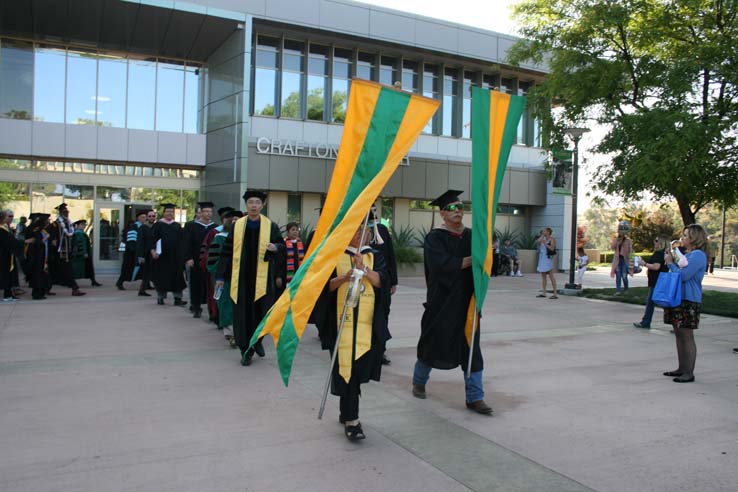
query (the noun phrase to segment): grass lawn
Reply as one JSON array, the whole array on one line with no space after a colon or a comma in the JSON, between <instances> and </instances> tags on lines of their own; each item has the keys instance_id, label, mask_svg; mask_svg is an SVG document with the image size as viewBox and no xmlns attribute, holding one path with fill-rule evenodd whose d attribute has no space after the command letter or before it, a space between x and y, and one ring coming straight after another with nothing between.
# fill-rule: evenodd
<instances>
[{"instance_id":1,"label":"grass lawn","mask_svg":"<svg viewBox=\"0 0 738 492\"><path fill-rule=\"evenodd\" d=\"M723 316L727 317L738 318L738 293L725 292L709 290L703 291L702 313ZM585 297L597 299L642 305L645 305L648 289L647 287L634 287L629 289L629 291L616 297L614 288L592 289L584 289L582 295Z\"/></svg>"}]
</instances>

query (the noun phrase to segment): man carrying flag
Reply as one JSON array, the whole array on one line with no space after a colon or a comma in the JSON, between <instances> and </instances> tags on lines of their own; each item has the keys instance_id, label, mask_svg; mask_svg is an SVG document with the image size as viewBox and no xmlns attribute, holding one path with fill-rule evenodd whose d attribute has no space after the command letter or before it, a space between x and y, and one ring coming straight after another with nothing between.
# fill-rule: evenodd
<instances>
[{"instance_id":1,"label":"man carrying flag","mask_svg":"<svg viewBox=\"0 0 738 492\"><path fill-rule=\"evenodd\" d=\"M260 340L250 349L250 341L257 327L275 300L276 292L276 277L272 267L275 257L284 253L285 245L278 226L267 217L261 214L267 195L261 191L249 190L243 196L247 209L247 216L238 219L223 246L221 253L221 260L216 273L216 289L223 288L226 279L230 279L230 292L222 294L231 296L234 303L234 317L233 324L236 343L241 351L241 364L248 367L251 363L255 351L262 358L265 354Z\"/></svg>"},{"instance_id":2,"label":"man carrying flag","mask_svg":"<svg viewBox=\"0 0 738 492\"><path fill-rule=\"evenodd\" d=\"M425 387L432 368L447 370L460 366L465 371L469 354L470 329L474 308L472 298L474 287L471 266L472 231L463 225L464 205L458 198L462 191L449 190L430 203L433 207L438 205L443 224L427 233L424 244L424 257L427 298L421 324L421 334L417 348L417 359L414 370L412 392L416 398L426 399ZM465 378L467 408L481 414L492 414L492 408L485 403L482 377L483 360L479 342L479 331L477 328L473 342L471 375Z\"/></svg>"}]
</instances>

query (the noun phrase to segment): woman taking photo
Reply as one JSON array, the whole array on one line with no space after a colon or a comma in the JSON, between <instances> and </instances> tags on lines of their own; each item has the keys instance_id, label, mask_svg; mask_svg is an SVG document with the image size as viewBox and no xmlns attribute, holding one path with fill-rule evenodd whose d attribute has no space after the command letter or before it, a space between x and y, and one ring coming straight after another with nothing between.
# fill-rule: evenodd
<instances>
[{"instance_id":1,"label":"woman taking photo","mask_svg":"<svg viewBox=\"0 0 738 492\"><path fill-rule=\"evenodd\" d=\"M706 231L699 225L693 224L684 228L681 238L681 244L686 250L687 265L681 269L675 262L671 251L665 251L665 261L671 272L680 272L682 284L682 302L677 308L664 308L664 323L672 325L674 329L679 366L676 370L662 373L666 376L673 377L673 382L682 383L694 382L694 369L697 352L694 337L694 330L698 329L701 308L702 294L702 282L707 264L706 249L708 244Z\"/></svg>"},{"instance_id":2,"label":"woman taking photo","mask_svg":"<svg viewBox=\"0 0 738 492\"><path fill-rule=\"evenodd\" d=\"M629 273L629 262L632 251L632 241L626 236L630 229L630 224L626 221L621 221L618 226L618 234L612 244L612 249L614 252L610 276L616 278L616 290L615 295L620 295L621 291L621 282L623 286L623 292L627 292L629 286L627 277Z\"/></svg>"},{"instance_id":3,"label":"woman taking photo","mask_svg":"<svg viewBox=\"0 0 738 492\"><path fill-rule=\"evenodd\" d=\"M637 328L649 329L651 324L653 313L654 313L655 305L652 299L653 290L658 279L659 273L668 271L665 261L665 250L670 244L668 236L660 236L654 240L654 252L644 266L647 270L648 286L648 293L646 301L646 308L642 320L638 323L632 323Z\"/></svg>"},{"instance_id":4,"label":"woman taking photo","mask_svg":"<svg viewBox=\"0 0 738 492\"><path fill-rule=\"evenodd\" d=\"M538 262L537 271L541 273L542 285L542 292L535 297L546 298L547 278L550 278L552 286L553 292L549 299L558 299L557 293L556 282L554 274L554 256L556 252L556 242L552 235L552 228L546 228L541 231L541 234L537 240Z\"/></svg>"}]
</instances>

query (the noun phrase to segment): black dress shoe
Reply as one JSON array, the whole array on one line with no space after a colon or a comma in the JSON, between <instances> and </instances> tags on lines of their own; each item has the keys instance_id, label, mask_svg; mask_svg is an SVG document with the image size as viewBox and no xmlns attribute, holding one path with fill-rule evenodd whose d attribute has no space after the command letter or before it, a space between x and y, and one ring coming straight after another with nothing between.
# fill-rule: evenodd
<instances>
[{"instance_id":1,"label":"black dress shoe","mask_svg":"<svg viewBox=\"0 0 738 492\"><path fill-rule=\"evenodd\" d=\"M182 300L183 299L175 299L174 304L176 306L183 306L187 305L187 302Z\"/></svg>"},{"instance_id":2,"label":"black dress shoe","mask_svg":"<svg viewBox=\"0 0 738 492\"><path fill-rule=\"evenodd\" d=\"M360 423L354 426L345 426L345 434L348 440L353 442L365 439L365 435L362 428Z\"/></svg>"},{"instance_id":3,"label":"black dress shoe","mask_svg":"<svg viewBox=\"0 0 738 492\"><path fill-rule=\"evenodd\" d=\"M254 345L253 349L259 357L264 357L265 353L261 339Z\"/></svg>"},{"instance_id":4,"label":"black dress shoe","mask_svg":"<svg viewBox=\"0 0 738 492\"><path fill-rule=\"evenodd\" d=\"M91 285L94 287L102 286L102 284L96 281L92 281Z\"/></svg>"},{"instance_id":5,"label":"black dress shoe","mask_svg":"<svg viewBox=\"0 0 738 492\"><path fill-rule=\"evenodd\" d=\"M426 394L425 385L412 384L412 393L414 397L421 399L426 399L427 395Z\"/></svg>"},{"instance_id":6,"label":"black dress shoe","mask_svg":"<svg viewBox=\"0 0 738 492\"><path fill-rule=\"evenodd\" d=\"M689 376L681 375L683 376L675 377L672 382L681 383L690 383L695 381L695 380L694 376Z\"/></svg>"},{"instance_id":7,"label":"black dress shoe","mask_svg":"<svg viewBox=\"0 0 738 492\"><path fill-rule=\"evenodd\" d=\"M122 291L126 290L122 284L116 284L117 289Z\"/></svg>"},{"instance_id":8,"label":"black dress shoe","mask_svg":"<svg viewBox=\"0 0 738 492\"><path fill-rule=\"evenodd\" d=\"M160 305L164 305L165 303L164 304L164 299L159 298L158 300L157 298L157 304Z\"/></svg>"},{"instance_id":9,"label":"black dress shoe","mask_svg":"<svg viewBox=\"0 0 738 492\"><path fill-rule=\"evenodd\" d=\"M244 366L250 366L252 362L254 351L251 349L249 349L242 353L241 361L241 365Z\"/></svg>"},{"instance_id":10,"label":"black dress shoe","mask_svg":"<svg viewBox=\"0 0 738 492\"><path fill-rule=\"evenodd\" d=\"M381 360L381 364L384 365L389 365L391 364L391 360L389 359L384 355L383 355Z\"/></svg>"},{"instance_id":11,"label":"black dress shoe","mask_svg":"<svg viewBox=\"0 0 738 492\"><path fill-rule=\"evenodd\" d=\"M197 310L193 311L193 318L201 318L202 311L200 310Z\"/></svg>"},{"instance_id":12,"label":"black dress shoe","mask_svg":"<svg viewBox=\"0 0 738 492\"><path fill-rule=\"evenodd\" d=\"M471 410L484 415L489 415L493 413L493 409L484 402L484 400L478 400L474 402L466 402L466 407Z\"/></svg>"},{"instance_id":13,"label":"black dress shoe","mask_svg":"<svg viewBox=\"0 0 738 492\"><path fill-rule=\"evenodd\" d=\"M144 291L139 291L138 294L138 296L145 296L149 297L152 296Z\"/></svg>"}]
</instances>

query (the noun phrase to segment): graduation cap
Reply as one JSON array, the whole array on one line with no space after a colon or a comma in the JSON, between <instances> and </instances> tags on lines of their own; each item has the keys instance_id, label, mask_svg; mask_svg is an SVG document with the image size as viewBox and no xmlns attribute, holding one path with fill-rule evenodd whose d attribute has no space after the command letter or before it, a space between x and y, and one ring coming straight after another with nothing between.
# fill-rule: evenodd
<instances>
[{"instance_id":1,"label":"graduation cap","mask_svg":"<svg viewBox=\"0 0 738 492\"><path fill-rule=\"evenodd\" d=\"M232 209L226 212L224 218L239 218L243 217L243 213L238 210Z\"/></svg>"},{"instance_id":2,"label":"graduation cap","mask_svg":"<svg viewBox=\"0 0 738 492\"><path fill-rule=\"evenodd\" d=\"M65 203L61 203L61 204L54 208L54 210L61 212L68 209L68 205Z\"/></svg>"},{"instance_id":3,"label":"graduation cap","mask_svg":"<svg viewBox=\"0 0 738 492\"><path fill-rule=\"evenodd\" d=\"M243 197L244 201L246 201L251 198L258 198L263 202L265 202L267 197L266 193L262 191L256 190L248 190L244 193Z\"/></svg>"},{"instance_id":4,"label":"graduation cap","mask_svg":"<svg viewBox=\"0 0 738 492\"><path fill-rule=\"evenodd\" d=\"M163 203L159 205L161 206L160 207L165 210L168 209L174 209L176 208L175 204L171 203Z\"/></svg>"},{"instance_id":5,"label":"graduation cap","mask_svg":"<svg viewBox=\"0 0 738 492\"><path fill-rule=\"evenodd\" d=\"M148 209L138 209L140 210L136 210L135 215L137 217L141 215L145 215L149 213L152 210Z\"/></svg>"},{"instance_id":6,"label":"graduation cap","mask_svg":"<svg viewBox=\"0 0 738 492\"><path fill-rule=\"evenodd\" d=\"M221 217L226 213L235 209L232 207L226 206L228 207L222 207L217 210L218 215Z\"/></svg>"},{"instance_id":7,"label":"graduation cap","mask_svg":"<svg viewBox=\"0 0 738 492\"><path fill-rule=\"evenodd\" d=\"M87 220L83 219L79 220L78 220L74 222L73 221L73 226L77 226L81 224L86 224L87 222Z\"/></svg>"},{"instance_id":8,"label":"graduation cap","mask_svg":"<svg viewBox=\"0 0 738 492\"><path fill-rule=\"evenodd\" d=\"M459 196L464 191L458 190L448 190L434 200L430 202L430 206L437 206L441 209L443 209L450 204L455 203L460 201Z\"/></svg>"},{"instance_id":9,"label":"graduation cap","mask_svg":"<svg viewBox=\"0 0 738 492\"><path fill-rule=\"evenodd\" d=\"M207 208L211 208L211 210L214 206L214 203L213 203L209 201L205 201L203 202L198 202L197 205L201 210Z\"/></svg>"}]
</instances>

